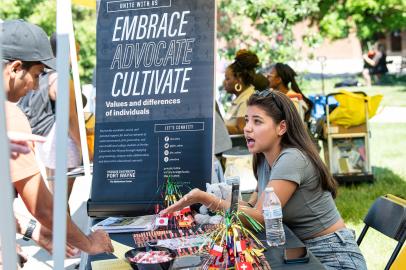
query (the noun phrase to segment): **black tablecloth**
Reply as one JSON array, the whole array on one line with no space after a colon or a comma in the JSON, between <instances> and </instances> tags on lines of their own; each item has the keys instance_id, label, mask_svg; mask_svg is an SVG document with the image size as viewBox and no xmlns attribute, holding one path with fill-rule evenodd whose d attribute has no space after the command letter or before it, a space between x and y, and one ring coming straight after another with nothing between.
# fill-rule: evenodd
<instances>
[{"instance_id":1,"label":"black tablecloth","mask_svg":"<svg viewBox=\"0 0 406 270\"><path fill-rule=\"evenodd\" d=\"M278 247L267 248L267 251L264 253L271 266L272 270L282 269L285 270L294 270L298 269L303 270L323 270L324 268L320 262L310 253L310 259L308 263L292 264L285 264L283 258L283 254L284 248L302 247L304 245L297 237L289 228L285 226L286 244L282 246ZM134 246L134 241L131 233L120 233L116 234L110 234L111 238L116 241L129 246ZM109 259L115 259L116 257L110 254L98 254L100 255L89 256L86 269L91 270L91 262L93 261ZM265 233L262 233L257 236L263 243L266 248L266 240Z\"/></svg>"},{"instance_id":2,"label":"black tablecloth","mask_svg":"<svg viewBox=\"0 0 406 270\"><path fill-rule=\"evenodd\" d=\"M283 258L284 248L288 248L301 247L305 246L291 230L286 226L284 226L285 233L286 237L286 241L285 245L277 247L267 248L264 254L267 259L270 263L272 270L282 269L285 270L320 270L325 269L321 263L315 258L313 254L309 251L310 258L308 263L290 264L285 264ZM262 233L257 236L265 246L267 246L266 241L265 233Z\"/></svg>"}]
</instances>

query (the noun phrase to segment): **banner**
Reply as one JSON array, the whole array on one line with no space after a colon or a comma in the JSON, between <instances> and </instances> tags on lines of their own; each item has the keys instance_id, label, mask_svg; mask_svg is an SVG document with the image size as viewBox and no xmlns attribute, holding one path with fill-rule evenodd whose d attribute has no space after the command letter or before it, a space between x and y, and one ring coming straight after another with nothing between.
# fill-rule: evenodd
<instances>
[{"instance_id":1,"label":"banner","mask_svg":"<svg viewBox=\"0 0 406 270\"><path fill-rule=\"evenodd\" d=\"M137 204L151 212L156 203L162 203L162 191L164 183L169 177L181 185L181 191L185 193L196 187L204 190L206 182L211 182L212 164L213 107L214 75L215 0L151 0L111 1L101 1L98 17L97 34L96 118L94 172L90 204L105 205L101 208L122 208L132 204L124 213Z\"/></svg>"}]
</instances>

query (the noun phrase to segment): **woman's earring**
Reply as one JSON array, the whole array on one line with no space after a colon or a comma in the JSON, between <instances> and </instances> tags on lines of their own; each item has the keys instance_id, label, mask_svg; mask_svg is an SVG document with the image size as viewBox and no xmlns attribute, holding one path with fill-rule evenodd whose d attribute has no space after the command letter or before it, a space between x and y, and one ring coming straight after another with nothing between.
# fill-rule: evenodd
<instances>
[{"instance_id":1,"label":"woman's earring","mask_svg":"<svg viewBox=\"0 0 406 270\"><path fill-rule=\"evenodd\" d=\"M240 92L242 89L242 88L241 84L237 83L238 84L235 84L234 88L236 92Z\"/></svg>"}]
</instances>

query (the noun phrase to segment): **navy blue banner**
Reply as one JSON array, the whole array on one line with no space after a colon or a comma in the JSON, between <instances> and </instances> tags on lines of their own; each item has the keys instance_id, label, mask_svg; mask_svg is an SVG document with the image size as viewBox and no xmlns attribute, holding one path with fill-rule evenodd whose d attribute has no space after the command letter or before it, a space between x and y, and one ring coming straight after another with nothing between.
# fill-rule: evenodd
<instances>
[{"instance_id":1,"label":"navy blue banner","mask_svg":"<svg viewBox=\"0 0 406 270\"><path fill-rule=\"evenodd\" d=\"M205 189L205 182L210 182L212 169L213 100L214 76L215 0L155 0L111 1L101 1L97 27L97 83L95 147L94 169L91 199L94 202L109 202L154 204L163 201L159 190L169 176L174 180L181 184L184 193L195 187Z\"/></svg>"}]
</instances>

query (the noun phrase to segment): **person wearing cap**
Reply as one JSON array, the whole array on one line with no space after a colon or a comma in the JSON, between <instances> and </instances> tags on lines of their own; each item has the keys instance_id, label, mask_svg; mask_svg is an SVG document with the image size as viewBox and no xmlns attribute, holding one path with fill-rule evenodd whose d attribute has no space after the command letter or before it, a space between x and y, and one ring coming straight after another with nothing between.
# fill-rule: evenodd
<instances>
[{"instance_id":1,"label":"person wearing cap","mask_svg":"<svg viewBox=\"0 0 406 270\"><path fill-rule=\"evenodd\" d=\"M38 81L45 68L55 69L55 60L46 34L40 27L21 20L7 20L2 23L2 49L4 89L8 100L5 105L7 127L8 131L27 133L31 134L31 129L28 120L21 110L11 102L16 102L29 91L38 87ZM21 197L28 210L38 221L43 227L51 231L53 224L53 199L41 176L35 157L33 143L29 143L31 153L20 155L15 159L10 159L10 174L15 190ZM67 215L67 243L89 254L95 254L114 251L107 232L100 230L96 231L86 236L72 221L69 215ZM32 219L23 232L26 239L32 238L37 222Z\"/></svg>"},{"instance_id":2,"label":"person wearing cap","mask_svg":"<svg viewBox=\"0 0 406 270\"><path fill-rule=\"evenodd\" d=\"M48 187L53 194L54 190L54 179L56 164L56 112L57 84L57 72L52 70L39 78L39 88L36 90L29 91L27 95L20 99L17 105L24 113L28 119L33 133L46 137L46 141L37 145L37 153L45 167L48 183ZM79 166L82 162L80 136L74 86L72 80L70 80L69 86L69 120L68 131L67 154L67 167L69 171ZM75 181L75 177L69 177L67 185L67 200L68 202ZM56 33L54 32L49 39L54 56L56 56Z\"/></svg>"}]
</instances>

